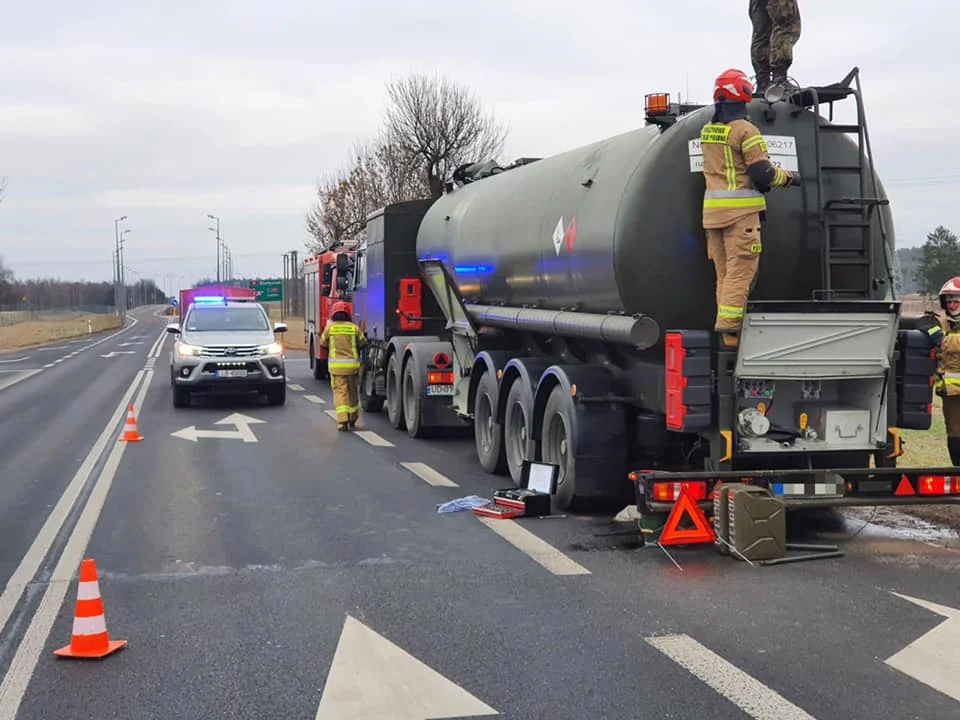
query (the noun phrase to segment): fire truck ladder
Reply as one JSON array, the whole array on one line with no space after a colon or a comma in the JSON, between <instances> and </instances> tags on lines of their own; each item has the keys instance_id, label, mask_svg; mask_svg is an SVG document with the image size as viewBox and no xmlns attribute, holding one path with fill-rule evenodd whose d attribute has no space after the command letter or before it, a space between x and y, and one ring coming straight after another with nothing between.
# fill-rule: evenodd
<instances>
[{"instance_id":1,"label":"fire truck ladder","mask_svg":"<svg viewBox=\"0 0 960 720\"><path fill-rule=\"evenodd\" d=\"M889 200L880 198L862 98L858 68L854 67L842 81L828 86L804 88L790 99L796 105L813 108L815 157L817 165L816 190L817 221L820 240L822 288L819 292L828 298L867 298L887 281L890 291L894 292L893 263L887 244L887 230L882 213L877 213L886 279L877 276L872 229L875 209L889 204ZM855 135L859 151L856 164L837 165L823 159L823 134L838 134ZM853 124L833 124L834 103L853 95L857 108L857 122ZM855 174L860 182L857 197L834 197L840 177ZM829 104L829 117L824 119L818 108L825 103ZM864 173L869 168L869 179Z\"/></svg>"}]
</instances>

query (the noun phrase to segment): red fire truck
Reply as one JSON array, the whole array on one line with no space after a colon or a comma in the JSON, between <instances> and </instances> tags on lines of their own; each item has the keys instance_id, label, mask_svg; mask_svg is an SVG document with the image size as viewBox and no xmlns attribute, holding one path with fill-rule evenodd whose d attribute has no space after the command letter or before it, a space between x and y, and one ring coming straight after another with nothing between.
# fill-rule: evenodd
<instances>
[{"instance_id":1,"label":"red fire truck","mask_svg":"<svg viewBox=\"0 0 960 720\"><path fill-rule=\"evenodd\" d=\"M327 350L319 346L319 338L330 319L334 303L341 301L352 304L349 274L354 268L355 246L340 244L332 246L321 254L305 258L302 265L302 271L304 286L304 342L308 349L310 367L315 379L328 379L327 362Z\"/></svg>"}]
</instances>

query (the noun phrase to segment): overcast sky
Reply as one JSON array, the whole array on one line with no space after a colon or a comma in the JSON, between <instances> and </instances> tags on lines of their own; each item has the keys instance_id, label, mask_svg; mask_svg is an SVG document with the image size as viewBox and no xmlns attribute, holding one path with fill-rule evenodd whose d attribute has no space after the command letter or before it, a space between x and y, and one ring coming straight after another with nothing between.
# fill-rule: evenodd
<instances>
[{"instance_id":1,"label":"overcast sky","mask_svg":"<svg viewBox=\"0 0 960 720\"><path fill-rule=\"evenodd\" d=\"M238 275L280 276L284 251L305 249L304 211L315 197L316 179L346 162L352 142L376 133L385 101L384 82L413 70L439 71L470 86L510 129L503 159L549 155L642 125L643 96L647 92L688 90L694 101L708 101L714 76L730 65L750 70L748 0L720 3L686 0L658 3L629 0L485 0L465 3L407 0L397 3L361 1L171 0L163 2L37 0L5 3L0 15L0 176L7 176L7 197L0 207L0 257L21 277L46 276L110 281L115 218L127 214L126 263L169 289L215 272L216 243L206 213L218 214ZM960 113L955 47L960 8L953 0L878 3L871 0L800 0L804 28L791 74L807 85L837 81L855 64L861 68L877 165L890 193L900 246L917 245L939 223L960 232L960 154L952 127Z\"/></svg>"}]
</instances>

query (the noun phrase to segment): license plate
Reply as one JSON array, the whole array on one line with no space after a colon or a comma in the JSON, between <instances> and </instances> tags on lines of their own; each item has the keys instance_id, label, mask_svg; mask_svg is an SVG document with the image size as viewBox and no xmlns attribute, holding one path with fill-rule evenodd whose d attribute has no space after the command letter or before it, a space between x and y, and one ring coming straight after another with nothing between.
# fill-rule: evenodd
<instances>
[{"instance_id":1,"label":"license plate","mask_svg":"<svg viewBox=\"0 0 960 720\"><path fill-rule=\"evenodd\" d=\"M454 393L454 389L453 385L428 385L426 389L426 394L429 396L452 396Z\"/></svg>"},{"instance_id":2,"label":"license plate","mask_svg":"<svg viewBox=\"0 0 960 720\"><path fill-rule=\"evenodd\" d=\"M247 377L247 369L229 369L227 370L220 370L216 373L218 377Z\"/></svg>"}]
</instances>

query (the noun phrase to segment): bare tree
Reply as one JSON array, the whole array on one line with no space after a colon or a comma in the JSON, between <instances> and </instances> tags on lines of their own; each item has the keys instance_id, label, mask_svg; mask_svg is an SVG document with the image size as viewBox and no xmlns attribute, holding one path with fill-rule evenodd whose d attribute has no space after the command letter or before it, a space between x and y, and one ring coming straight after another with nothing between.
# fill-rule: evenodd
<instances>
[{"instance_id":1,"label":"bare tree","mask_svg":"<svg viewBox=\"0 0 960 720\"><path fill-rule=\"evenodd\" d=\"M415 74L388 84L387 93L392 104L386 112L386 136L389 144L397 148L405 162L419 166L426 176L431 197L440 197L455 168L463 164L493 159L502 151L507 129L491 116L484 113L479 100L464 87L443 78Z\"/></svg>"},{"instance_id":2,"label":"bare tree","mask_svg":"<svg viewBox=\"0 0 960 720\"><path fill-rule=\"evenodd\" d=\"M341 169L318 184L316 201L305 215L306 229L314 239L306 245L312 253L326 248L337 242L354 240L363 232L368 214L385 205L430 196L430 191L417 165L404 161L401 154L382 137L372 142L355 147L353 164L346 169Z\"/></svg>"}]
</instances>

